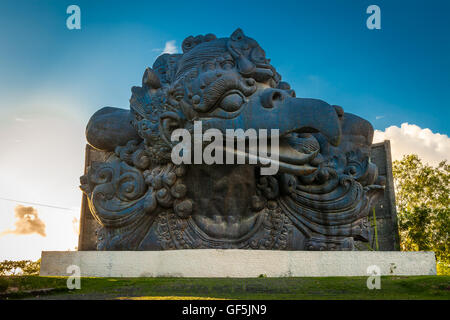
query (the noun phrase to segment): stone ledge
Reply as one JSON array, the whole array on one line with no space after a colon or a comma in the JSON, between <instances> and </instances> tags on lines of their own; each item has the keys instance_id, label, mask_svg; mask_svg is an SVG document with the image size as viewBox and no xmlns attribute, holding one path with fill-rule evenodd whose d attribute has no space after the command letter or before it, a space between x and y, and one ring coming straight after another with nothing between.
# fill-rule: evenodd
<instances>
[{"instance_id":1,"label":"stone ledge","mask_svg":"<svg viewBox=\"0 0 450 320\"><path fill-rule=\"evenodd\" d=\"M67 267L71 265L80 266L81 276L91 277L256 277L263 275L270 277L315 277L338 276L368 276L367 268L372 265L376 265L380 268L382 275L436 275L436 266L434 252L408 252L386 251L373 252L357 251L297 251L200 249L196 250L151 251L42 251L41 269L40 276L68 276Z\"/></svg>"}]
</instances>

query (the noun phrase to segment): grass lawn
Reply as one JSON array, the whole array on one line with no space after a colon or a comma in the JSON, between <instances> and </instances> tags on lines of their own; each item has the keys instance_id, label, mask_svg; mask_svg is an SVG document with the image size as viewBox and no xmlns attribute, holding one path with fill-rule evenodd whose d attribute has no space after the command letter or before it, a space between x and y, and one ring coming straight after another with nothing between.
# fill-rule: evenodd
<instances>
[{"instance_id":1,"label":"grass lawn","mask_svg":"<svg viewBox=\"0 0 450 320\"><path fill-rule=\"evenodd\" d=\"M23 298L42 299L116 299L120 298L153 299L217 298L222 299L445 299L450 300L450 276L419 276L401 277L397 276L381 277L381 290L369 290L366 286L367 277L290 278L248 278L244 279L230 278L81 278L81 290L67 290L65 277L12 276L10 277L0 277L0 299L19 299Z\"/></svg>"}]
</instances>

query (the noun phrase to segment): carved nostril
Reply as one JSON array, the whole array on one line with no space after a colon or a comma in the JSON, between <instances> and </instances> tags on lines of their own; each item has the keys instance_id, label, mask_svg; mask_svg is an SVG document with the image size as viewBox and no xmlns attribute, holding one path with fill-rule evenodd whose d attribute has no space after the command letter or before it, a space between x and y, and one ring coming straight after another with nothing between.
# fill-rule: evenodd
<instances>
[{"instance_id":1,"label":"carved nostril","mask_svg":"<svg viewBox=\"0 0 450 320\"><path fill-rule=\"evenodd\" d=\"M285 98L284 97L282 92L278 90L266 90L261 97L261 100L263 107L268 108L273 108L277 102L281 101Z\"/></svg>"},{"instance_id":2,"label":"carved nostril","mask_svg":"<svg viewBox=\"0 0 450 320\"><path fill-rule=\"evenodd\" d=\"M272 97L272 101L281 101L283 98L282 94L280 93L282 92L276 91L274 93L273 91Z\"/></svg>"}]
</instances>

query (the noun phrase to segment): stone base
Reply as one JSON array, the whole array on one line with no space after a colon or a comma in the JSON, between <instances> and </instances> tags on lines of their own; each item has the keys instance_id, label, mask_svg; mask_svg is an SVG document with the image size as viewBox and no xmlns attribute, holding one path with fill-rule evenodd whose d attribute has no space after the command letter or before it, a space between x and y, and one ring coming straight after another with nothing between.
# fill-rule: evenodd
<instances>
[{"instance_id":1,"label":"stone base","mask_svg":"<svg viewBox=\"0 0 450 320\"><path fill-rule=\"evenodd\" d=\"M150 251L69 251L64 252L44 251L42 255L40 276L68 276L67 269L70 265L80 266L81 276L88 277L256 277L263 275L269 277L316 277L339 276L368 276L367 270L369 266L375 265L379 267L382 275L436 275L436 269L435 256L433 252L400 252L328 251L284 251L262 250L227 250L202 249L198 250Z\"/></svg>"}]
</instances>

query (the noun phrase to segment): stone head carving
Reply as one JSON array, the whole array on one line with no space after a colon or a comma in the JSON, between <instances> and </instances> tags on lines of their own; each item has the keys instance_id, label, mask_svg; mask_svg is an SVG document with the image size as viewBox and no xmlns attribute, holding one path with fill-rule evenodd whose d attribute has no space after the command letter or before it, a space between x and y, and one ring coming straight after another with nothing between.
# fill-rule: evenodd
<instances>
[{"instance_id":1,"label":"stone head carving","mask_svg":"<svg viewBox=\"0 0 450 320\"><path fill-rule=\"evenodd\" d=\"M141 86L132 88L129 110L106 107L94 114L88 124L86 132L88 142L94 147L109 153L108 161L93 163L81 181L81 188L87 195L91 211L101 227L98 231L98 250L154 250L200 248L224 248L302 250L352 250L354 240L368 241L367 215L383 191L383 177L378 177L376 166L370 162L370 148L374 131L370 123L321 100L297 97L289 84L283 81L258 43L238 29L228 38L218 38L211 34L186 38L182 43L183 54L162 54L144 73ZM176 144L171 138L173 130L184 129L193 132L195 121L201 121L203 131L215 129L224 134L230 129L278 129L279 146L278 159L279 171L273 175L262 175L259 164L173 164L171 153Z\"/></svg>"}]
</instances>

